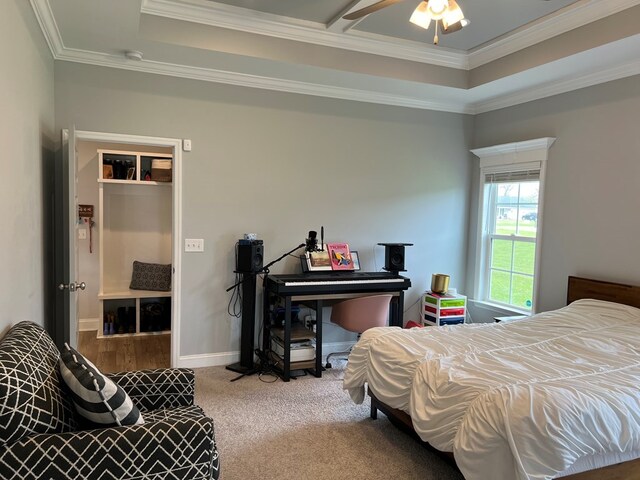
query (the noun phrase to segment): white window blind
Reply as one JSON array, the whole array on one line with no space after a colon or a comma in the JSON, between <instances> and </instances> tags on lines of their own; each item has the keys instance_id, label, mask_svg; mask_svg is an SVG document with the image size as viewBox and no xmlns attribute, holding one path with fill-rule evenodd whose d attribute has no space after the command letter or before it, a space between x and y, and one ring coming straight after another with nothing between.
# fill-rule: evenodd
<instances>
[{"instance_id":1,"label":"white window blind","mask_svg":"<svg viewBox=\"0 0 640 480\"><path fill-rule=\"evenodd\" d=\"M488 173L485 174L485 183L489 184L522 182L527 181L536 181L540 179L540 169L534 170L512 171Z\"/></svg>"}]
</instances>

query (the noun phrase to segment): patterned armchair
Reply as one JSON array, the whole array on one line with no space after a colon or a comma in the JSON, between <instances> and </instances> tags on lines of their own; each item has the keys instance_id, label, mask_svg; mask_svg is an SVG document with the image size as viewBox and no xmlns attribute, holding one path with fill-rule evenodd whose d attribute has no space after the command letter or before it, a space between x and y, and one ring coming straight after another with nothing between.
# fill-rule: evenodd
<instances>
[{"instance_id":1,"label":"patterned armchair","mask_svg":"<svg viewBox=\"0 0 640 480\"><path fill-rule=\"evenodd\" d=\"M12 327L0 343L0 479L152 479L187 479L192 480L217 479L219 474L219 460L215 442L213 421L205 416L201 408L194 405L194 373L187 369L166 369L119 373L108 376L127 392L144 417L145 424L84 430L60 376L58 365L60 353L44 330L35 323L22 322Z\"/></svg>"}]
</instances>

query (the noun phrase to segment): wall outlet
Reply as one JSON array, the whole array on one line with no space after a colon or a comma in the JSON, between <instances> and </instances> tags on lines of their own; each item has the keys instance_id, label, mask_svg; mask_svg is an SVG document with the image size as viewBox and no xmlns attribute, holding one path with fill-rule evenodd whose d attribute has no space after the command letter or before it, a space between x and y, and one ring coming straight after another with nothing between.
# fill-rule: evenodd
<instances>
[{"instance_id":1,"label":"wall outlet","mask_svg":"<svg viewBox=\"0 0 640 480\"><path fill-rule=\"evenodd\" d=\"M185 252L203 252L204 250L204 239L185 239Z\"/></svg>"}]
</instances>

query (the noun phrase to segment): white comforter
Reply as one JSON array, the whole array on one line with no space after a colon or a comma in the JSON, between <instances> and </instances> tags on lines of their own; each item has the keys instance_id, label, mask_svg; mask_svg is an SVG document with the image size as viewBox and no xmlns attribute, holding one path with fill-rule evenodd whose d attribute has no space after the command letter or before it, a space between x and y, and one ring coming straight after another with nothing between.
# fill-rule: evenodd
<instances>
[{"instance_id":1,"label":"white comforter","mask_svg":"<svg viewBox=\"0 0 640 480\"><path fill-rule=\"evenodd\" d=\"M550 479L569 468L577 459L611 453L640 452L640 309L594 300L580 300L562 309L537 315L529 319L507 323L403 330L396 327L375 328L365 332L351 353L343 384L355 402L360 403L364 400L364 386L367 382L380 400L411 415L414 427L422 439L442 451L452 451L462 472L468 480Z\"/></svg>"}]
</instances>

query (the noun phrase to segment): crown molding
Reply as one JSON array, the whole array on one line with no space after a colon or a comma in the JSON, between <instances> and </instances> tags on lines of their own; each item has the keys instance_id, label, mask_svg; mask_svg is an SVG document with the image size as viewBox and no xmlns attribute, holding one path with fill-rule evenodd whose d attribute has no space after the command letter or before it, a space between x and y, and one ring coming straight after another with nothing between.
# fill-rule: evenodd
<instances>
[{"instance_id":1,"label":"crown molding","mask_svg":"<svg viewBox=\"0 0 640 480\"><path fill-rule=\"evenodd\" d=\"M429 45L422 43L363 32L349 31L344 33L328 31L325 24L286 17L204 0L142 0L140 13L179 20L274 37L289 40L349 50L464 70L468 70L468 61L466 53Z\"/></svg>"},{"instance_id":2,"label":"crown molding","mask_svg":"<svg viewBox=\"0 0 640 480\"><path fill-rule=\"evenodd\" d=\"M56 58L58 60L95 65L196 80L277 91L387 105L457 113L471 113L470 109L462 102L458 103L437 101L416 96L408 96L329 85L317 84L290 79L267 77L237 72L219 70L146 60L138 61L133 61L117 55L65 48Z\"/></svg>"},{"instance_id":3,"label":"crown molding","mask_svg":"<svg viewBox=\"0 0 640 480\"><path fill-rule=\"evenodd\" d=\"M529 88L513 94L503 95L487 101L475 103L468 107L475 114L483 113L521 104L532 101L592 86L640 74L640 60L630 62L604 70L586 74L579 76L575 76L562 80L554 81L537 87Z\"/></svg>"},{"instance_id":4,"label":"crown molding","mask_svg":"<svg viewBox=\"0 0 640 480\"><path fill-rule=\"evenodd\" d=\"M577 3L564 8L552 15L526 25L469 52L467 59L469 69L473 69L567 32L608 16L640 4L640 0L582 0Z\"/></svg>"},{"instance_id":5,"label":"crown molding","mask_svg":"<svg viewBox=\"0 0 640 480\"><path fill-rule=\"evenodd\" d=\"M54 58L65 49L63 41L48 0L30 0L31 5L50 50Z\"/></svg>"}]
</instances>

